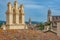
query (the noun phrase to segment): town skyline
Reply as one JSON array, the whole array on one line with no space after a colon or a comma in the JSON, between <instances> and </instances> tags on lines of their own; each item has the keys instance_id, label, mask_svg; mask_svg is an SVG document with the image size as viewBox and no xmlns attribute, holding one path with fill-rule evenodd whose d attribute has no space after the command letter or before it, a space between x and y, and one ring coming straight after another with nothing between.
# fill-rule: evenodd
<instances>
[{"instance_id":1,"label":"town skyline","mask_svg":"<svg viewBox=\"0 0 60 40\"><path fill-rule=\"evenodd\" d=\"M28 21L29 17L33 20L32 21L42 22L47 21L48 8L49 9L50 8L52 12L52 15L60 15L60 11L59 0L48 0L46 1L42 0L44 1L40 0L41 1L37 0L38 1L34 0L33 1L31 0L19 0L18 3L19 4L23 4L25 8L24 7L25 11L24 9L25 13L25 20ZM13 2L16 0L6 0L2 1L4 0L0 0L0 20L2 21L6 21L6 16L7 4L9 2L11 2L13 6ZM2 4L3 4L3 5L2 6Z\"/></svg>"}]
</instances>

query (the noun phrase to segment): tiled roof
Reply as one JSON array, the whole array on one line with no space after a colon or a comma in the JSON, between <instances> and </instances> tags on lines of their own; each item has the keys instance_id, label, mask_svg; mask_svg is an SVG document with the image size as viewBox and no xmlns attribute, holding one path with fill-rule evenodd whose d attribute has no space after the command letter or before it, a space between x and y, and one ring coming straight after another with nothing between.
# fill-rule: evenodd
<instances>
[{"instance_id":1,"label":"tiled roof","mask_svg":"<svg viewBox=\"0 0 60 40\"><path fill-rule=\"evenodd\" d=\"M60 40L60 38L56 35L53 33L49 32L45 33L39 30L0 30L0 40Z\"/></svg>"}]
</instances>

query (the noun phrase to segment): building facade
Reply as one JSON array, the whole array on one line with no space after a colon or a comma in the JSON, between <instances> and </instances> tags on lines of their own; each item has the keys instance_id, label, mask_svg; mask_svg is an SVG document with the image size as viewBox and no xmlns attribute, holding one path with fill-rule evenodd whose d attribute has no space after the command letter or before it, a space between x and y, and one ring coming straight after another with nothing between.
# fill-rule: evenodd
<instances>
[{"instance_id":1,"label":"building facade","mask_svg":"<svg viewBox=\"0 0 60 40\"><path fill-rule=\"evenodd\" d=\"M52 13L50 9L48 11L48 20L47 22L49 22L49 21L53 23L50 23L53 25L51 25L53 30L57 30L57 23L60 22L60 16L52 16L51 13Z\"/></svg>"}]
</instances>

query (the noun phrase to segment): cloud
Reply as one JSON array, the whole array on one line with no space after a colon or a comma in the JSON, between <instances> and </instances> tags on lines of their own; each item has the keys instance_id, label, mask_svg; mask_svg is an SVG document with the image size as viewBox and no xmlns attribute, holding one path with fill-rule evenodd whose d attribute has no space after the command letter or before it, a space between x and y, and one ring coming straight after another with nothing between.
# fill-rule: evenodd
<instances>
[{"instance_id":1,"label":"cloud","mask_svg":"<svg viewBox=\"0 0 60 40\"><path fill-rule=\"evenodd\" d=\"M29 8L33 9L31 8L35 9L39 9L46 8L44 6L40 5L32 4L34 5L30 4L29 5L25 5L25 8Z\"/></svg>"}]
</instances>

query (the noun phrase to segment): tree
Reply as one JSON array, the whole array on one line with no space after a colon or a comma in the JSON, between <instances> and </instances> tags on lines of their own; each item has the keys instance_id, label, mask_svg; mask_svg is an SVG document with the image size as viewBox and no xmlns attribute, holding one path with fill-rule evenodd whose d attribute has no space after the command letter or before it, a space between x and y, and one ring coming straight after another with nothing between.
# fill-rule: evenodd
<instances>
[{"instance_id":1,"label":"tree","mask_svg":"<svg viewBox=\"0 0 60 40\"><path fill-rule=\"evenodd\" d=\"M40 23L39 30L44 30L44 23Z\"/></svg>"},{"instance_id":2,"label":"tree","mask_svg":"<svg viewBox=\"0 0 60 40\"><path fill-rule=\"evenodd\" d=\"M51 27L52 22L50 21L46 23L45 26L49 26L49 29L50 31Z\"/></svg>"}]
</instances>

